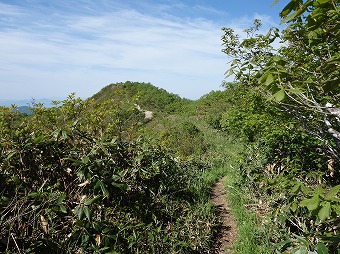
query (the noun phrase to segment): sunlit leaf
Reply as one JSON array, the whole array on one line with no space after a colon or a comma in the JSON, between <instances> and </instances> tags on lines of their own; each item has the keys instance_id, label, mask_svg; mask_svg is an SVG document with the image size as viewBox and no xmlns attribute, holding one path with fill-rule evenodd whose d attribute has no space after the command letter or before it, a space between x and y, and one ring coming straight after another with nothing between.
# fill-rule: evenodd
<instances>
[{"instance_id":1,"label":"sunlit leaf","mask_svg":"<svg viewBox=\"0 0 340 254\"><path fill-rule=\"evenodd\" d=\"M316 4L325 4L331 2L331 0L316 0Z\"/></svg>"},{"instance_id":2,"label":"sunlit leaf","mask_svg":"<svg viewBox=\"0 0 340 254\"><path fill-rule=\"evenodd\" d=\"M60 204L59 207L60 211L63 213L67 213L66 207L65 206Z\"/></svg>"},{"instance_id":3,"label":"sunlit leaf","mask_svg":"<svg viewBox=\"0 0 340 254\"><path fill-rule=\"evenodd\" d=\"M45 136L43 135L41 135L39 136L34 139L34 143L38 143L44 140L45 138Z\"/></svg>"},{"instance_id":4,"label":"sunlit leaf","mask_svg":"<svg viewBox=\"0 0 340 254\"><path fill-rule=\"evenodd\" d=\"M32 192L30 193L26 196L34 198L38 196L39 194L36 192Z\"/></svg>"},{"instance_id":5,"label":"sunlit leaf","mask_svg":"<svg viewBox=\"0 0 340 254\"><path fill-rule=\"evenodd\" d=\"M89 157L86 156L82 158L82 162L83 164L87 164L89 161Z\"/></svg>"},{"instance_id":6,"label":"sunlit leaf","mask_svg":"<svg viewBox=\"0 0 340 254\"><path fill-rule=\"evenodd\" d=\"M58 199L57 200L57 204L60 205L66 197L66 193L62 193Z\"/></svg>"},{"instance_id":7,"label":"sunlit leaf","mask_svg":"<svg viewBox=\"0 0 340 254\"><path fill-rule=\"evenodd\" d=\"M336 197L337 194L340 193L340 185L337 185L335 186L329 190L327 194L325 195L325 199L329 200L335 197Z\"/></svg>"},{"instance_id":8,"label":"sunlit leaf","mask_svg":"<svg viewBox=\"0 0 340 254\"><path fill-rule=\"evenodd\" d=\"M308 208L308 210L312 211L318 208L320 201L319 195L315 195L310 199L306 199L301 201L299 205L302 206L304 206Z\"/></svg>"},{"instance_id":9,"label":"sunlit leaf","mask_svg":"<svg viewBox=\"0 0 340 254\"><path fill-rule=\"evenodd\" d=\"M112 185L122 190L122 191L126 191L129 190L129 185L125 184L123 184L112 182Z\"/></svg>"},{"instance_id":10,"label":"sunlit leaf","mask_svg":"<svg viewBox=\"0 0 340 254\"><path fill-rule=\"evenodd\" d=\"M270 73L269 73L266 78L264 85L267 86L269 86L272 82L273 84L274 78L274 76Z\"/></svg>"},{"instance_id":11,"label":"sunlit leaf","mask_svg":"<svg viewBox=\"0 0 340 254\"><path fill-rule=\"evenodd\" d=\"M295 94L299 94L303 92L301 89L289 89L285 91L289 92L287 93Z\"/></svg>"},{"instance_id":12,"label":"sunlit leaf","mask_svg":"<svg viewBox=\"0 0 340 254\"><path fill-rule=\"evenodd\" d=\"M42 228L45 233L48 233L48 222L43 215L40 215L40 220Z\"/></svg>"},{"instance_id":13,"label":"sunlit leaf","mask_svg":"<svg viewBox=\"0 0 340 254\"><path fill-rule=\"evenodd\" d=\"M86 205L91 205L98 202L99 200L100 202L101 196L99 195L89 200L87 200L83 203Z\"/></svg>"},{"instance_id":14,"label":"sunlit leaf","mask_svg":"<svg viewBox=\"0 0 340 254\"><path fill-rule=\"evenodd\" d=\"M289 2L283 9L280 13L281 18L282 17L285 17L287 15L292 11L293 11L298 3L298 1L296 0L291 0L293 1L289 1Z\"/></svg>"},{"instance_id":15,"label":"sunlit leaf","mask_svg":"<svg viewBox=\"0 0 340 254\"><path fill-rule=\"evenodd\" d=\"M321 203L322 207L319 211L318 213L318 217L319 217L321 221L325 221L330 215L331 211L331 204L328 202L323 202Z\"/></svg>"},{"instance_id":16,"label":"sunlit leaf","mask_svg":"<svg viewBox=\"0 0 340 254\"><path fill-rule=\"evenodd\" d=\"M91 221L92 217L91 219L91 212L88 206L84 206L83 209L83 211L88 220Z\"/></svg>"},{"instance_id":17,"label":"sunlit leaf","mask_svg":"<svg viewBox=\"0 0 340 254\"><path fill-rule=\"evenodd\" d=\"M318 254L329 254L328 250L324 243L318 242L320 243L316 244L315 248Z\"/></svg>"},{"instance_id":18,"label":"sunlit leaf","mask_svg":"<svg viewBox=\"0 0 340 254\"><path fill-rule=\"evenodd\" d=\"M285 90L283 89L281 90L280 90L274 94L270 97L269 96L268 100L271 100L275 99L275 100L280 102L281 101L285 99Z\"/></svg>"}]
</instances>

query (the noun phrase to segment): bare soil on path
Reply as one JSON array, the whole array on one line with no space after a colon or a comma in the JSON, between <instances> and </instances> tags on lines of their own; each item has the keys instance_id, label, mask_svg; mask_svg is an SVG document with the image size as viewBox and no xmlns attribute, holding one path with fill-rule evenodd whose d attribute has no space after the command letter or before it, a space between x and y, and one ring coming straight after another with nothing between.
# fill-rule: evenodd
<instances>
[{"instance_id":1,"label":"bare soil on path","mask_svg":"<svg viewBox=\"0 0 340 254\"><path fill-rule=\"evenodd\" d=\"M217 239L215 246L215 253L220 254L232 254L231 248L233 244L237 238L237 229L236 222L232 214L228 204L227 195L224 185L225 178L221 178L212 189L211 194L211 199L212 203L217 209L217 214L220 220L220 230L218 234Z\"/></svg>"}]
</instances>

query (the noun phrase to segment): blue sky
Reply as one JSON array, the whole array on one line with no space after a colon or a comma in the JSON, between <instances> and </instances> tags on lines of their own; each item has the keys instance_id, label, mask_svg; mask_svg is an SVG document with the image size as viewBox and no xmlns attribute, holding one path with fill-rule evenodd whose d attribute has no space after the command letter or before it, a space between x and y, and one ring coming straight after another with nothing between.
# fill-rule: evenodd
<instances>
[{"instance_id":1,"label":"blue sky","mask_svg":"<svg viewBox=\"0 0 340 254\"><path fill-rule=\"evenodd\" d=\"M196 99L212 90L221 89L220 85L223 80L229 59L221 51L221 26L230 27L240 33L252 24L254 17L262 20L264 30L279 24L278 13L288 1L282 0L275 6L271 6L272 0L203 0L197 1L157 0L48 0L0 0L0 101L7 100L11 101L35 98L65 99L72 91L84 99L92 95L108 84L127 81L149 82L168 91L190 99Z\"/></svg>"}]
</instances>

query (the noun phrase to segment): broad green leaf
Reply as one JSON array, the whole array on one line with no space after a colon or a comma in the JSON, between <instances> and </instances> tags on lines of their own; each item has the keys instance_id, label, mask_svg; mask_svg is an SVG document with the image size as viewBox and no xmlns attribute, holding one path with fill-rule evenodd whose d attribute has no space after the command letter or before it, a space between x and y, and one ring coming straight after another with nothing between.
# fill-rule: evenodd
<instances>
[{"instance_id":1,"label":"broad green leaf","mask_svg":"<svg viewBox=\"0 0 340 254\"><path fill-rule=\"evenodd\" d=\"M332 0L317 0L316 3L317 4L324 4L329 2Z\"/></svg>"},{"instance_id":2,"label":"broad green leaf","mask_svg":"<svg viewBox=\"0 0 340 254\"><path fill-rule=\"evenodd\" d=\"M336 216L340 216L340 206L338 205L334 205L332 204L331 208L333 212L334 212L338 215Z\"/></svg>"},{"instance_id":3,"label":"broad green leaf","mask_svg":"<svg viewBox=\"0 0 340 254\"><path fill-rule=\"evenodd\" d=\"M283 10L281 11L280 16L283 17L287 16L291 11L293 11L298 1L296 0L291 0L293 1L289 1L289 3L285 6Z\"/></svg>"},{"instance_id":4,"label":"broad green leaf","mask_svg":"<svg viewBox=\"0 0 340 254\"><path fill-rule=\"evenodd\" d=\"M326 81L324 86L323 87L324 91L327 92L334 91L338 88L340 87L340 78L332 80L329 81Z\"/></svg>"},{"instance_id":5,"label":"broad green leaf","mask_svg":"<svg viewBox=\"0 0 340 254\"><path fill-rule=\"evenodd\" d=\"M302 247L298 249L298 250L293 253L295 254L308 254L308 252L306 248L307 247Z\"/></svg>"},{"instance_id":6,"label":"broad green leaf","mask_svg":"<svg viewBox=\"0 0 340 254\"><path fill-rule=\"evenodd\" d=\"M91 220L91 212L89 208L87 207L89 206L84 206L83 209L85 215L90 222Z\"/></svg>"},{"instance_id":7,"label":"broad green leaf","mask_svg":"<svg viewBox=\"0 0 340 254\"><path fill-rule=\"evenodd\" d=\"M104 228L102 231L103 234L108 234L106 233L110 232L110 228Z\"/></svg>"},{"instance_id":8,"label":"broad green leaf","mask_svg":"<svg viewBox=\"0 0 340 254\"><path fill-rule=\"evenodd\" d=\"M292 13L284 18L281 22L282 23L286 23L292 20L296 17L298 13L297 12L293 12L295 13Z\"/></svg>"},{"instance_id":9,"label":"broad green leaf","mask_svg":"<svg viewBox=\"0 0 340 254\"><path fill-rule=\"evenodd\" d=\"M99 181L98 179L97 184L99 184L100 187L104 196L107 197L109 196L109 193L106 187L102 181L100 179Z\"/></svg>"},{"instance_id":10,"label":"broad green leaf","mask_svg":"<svg viewBox=\"0 0 340 254\"><path fill-rule=\"evenodd\" d=\"M26 196L34 198L38 196L38 193L36 192L32 192L30 193Z\"/></svg>"},{"instance_id":11,"label":"broad green leaf","mask_svg":"<svg viewBox=\"0 0 340 254\"><path fill-rule=\"evenodd\" d=\"M78 227L83 227L84 226L84 222L78 219L77 219L75 223L75 225L80 226Z\"/></svg>"},{"instance_id":12,"label":"broad green leaf","mask_svg":"<svg viewBox=\"0 0 340 254\"><path fill-rule=\"evenodd\" d=\"M121 178L121 176L117 175L113 175L112 178L113 181L119 181Z\"/></svg>"},{"instance_id":13,"label":"broad green leaf","mask_svg":"<svg viewBox=\"0 0 340 254\"><path fill-rule=\"evenodd\" d=\"M296 203L292 203L290 207L293 212L295 212L296 211L298 206L297 205Z\"/></svg>"},{"instance_id":14,"label":"broad green leaf","mask_svg":"<svg viewBox=\"0 0 340 254\"><path fill-rule=\"evenodd\" d=\"M113 137L111 141L110 140L110 144L115 144L118 138L119 137Z\"/></svg>"},{"instance_id":15,"label":"broad green leaf","mask_svg":"<svg viewBox=\"0 0 340 254\"><path fill-rule=\"evenodd\" d=\"M301 183L297 183L291 190L292 195L293 194L296 194L300 191L302 183L301 185Z\"/></svg>"},{"instance_id":16,"label":"broad green leaf","mask_svg":"<svg viewBox=\"0 0 340 254\"><path fill-rule=\"evenodd\" d=\"M328 202L322 202L322 207L318 213L318 217L319 217L321 221L325 221L330 215L331 211L331 204Z\"/></svg>"},{"instance_id":17,"label":"broad green leaf","mask_svg":"<svg viewBox=\"0 0 340 254\"><path fill-rule=\"evenodd\" d=\"M125 191L129 190L130 186L129 188L129 185L125 184L123 184L112 182L112 185L122 190L123 191Z\"/></svg>"},{"instance_id":18,"label":"broad green leaf","mask_svg":"<svg viewBox=\"0 0 340 254\"><path fill-rule=\"evenodd\" d=\"M298 89L288 89L287 91L290 93L295 94L299 94L303 92L302 90Z\"/></svg>"},{"instance_id":19,"label":"broad green leaf","mask_svg":"<svg viewBox=\"0 0 340 254\"><path fill-rule=\"evenodd\" d=\"M11 179L14 183L18 185L21 184L21 180L16 176L13 176Z\"/></svg>"},{"instance_id":20,"label":"broad green leaf","mask_svg":"<svg viewBox=\"0 0 340 254\"><path fill-rule=\"evenodd\" d=\"M63 213L67 213L67 208L66 210L65 206L60 204L59 207L60 211Z\"/></svg>"},{"instance_id":21,"label":"broad green leaf","mask_svg":"<svg viewBox=\"0 0 340 254\"><path fill-rule=\"evenodd\" d=\"M274 246L276 250L276 253L281 253L281 252L277 250L280 249L282 251L286 250L290 245L291 247L292 241L293 240L289 239L284 241L283 241L276 244Z\"/></svg>"},{"instance_id":22,"label":"broad green leaf","mask_svg":"<svg viewBox=\"0 0 340 254\"><path fill-rule=\"evenodd\" d=\"M68 160L73 161L72 165L74 166L78 166L83 164L83 162L78 160L75 160L71 158L68 158Z\"/></svg>"},{"instance_id":23,"label":"broad green leaf","mask_svg":"<svg viewBox=\"0 0 340 254\"><path fill-rule=\"evenodd\" d=\"M268 74L268 77L267 75L266 80L264 84L265 86L269 86L272 82L273 84L274 78L272 74Z\"/></svg>"},{"instance_id":24,"label":"broad green leaf","mask_svg":"<svg viewBox=\"0 0 340 254\"><path fill-rule=\"evenodd\" d=\"M320 202L319 195L315 195L310 199L306 199L301 201L299 205L302 206L304 206L308 208L308 210L312 211L318 208Z\"/></svg>"},{"instance_id":25,"label":"broad green leaf","mask_svg":"<svg viewBox=\"0 0 340 254\"><path fill-rule=\"evenodd\" d=\"M274 97L275 100L280 102L280 101L284 100L285 96L285 90L283 89L281 90L280 90L270 97L271 98L273 99Z\"/></svg>"},{"instance_id":26,"label":"broad green leaf","mask_svg":"<svg viewBox=\"0 0 340 254\"><path fill-rule=\"evenodd\" d=\"M57 203L59 206L66 197L66 194L64 193L60 194L62 195L57 199Z\"/></svg>"},{"instance_id":27,"label":"broad green leaf","mask_svg":"<svg viewBox=\"0 0 340 254\"><path fill-rule=\"evenodd\" d=\"M321 186L320 186L316 188L314 192L314 195L316 195L316 194L320 196L324 196L323 195L325 192L324 188Z\"/></svg>"},{"instance_id":28,"label":"broad green leaf","mask_svg":"<svg viewBox=\"0 0 340 254\"><path fill-rule=\"evenodd\" d=\"M99 248L99 253L104 253L102 252L111 248L109 247L104 247L100 249ZM106 253L107 253L107 252L106 251Z\"/></svg>"},{"instance_id":29,"label":"broad green leaf","mask_svg":"<svg viewBox=\"0 0 340 254\"><path fill-rule=\"evenodd\" d=\"M304 244L306 248L307 247L308 249L309 246L309 242L304 238L300 236L293 233L293 236L298 239L298 241Z\"/></svg>"},{"instance_id":30,"label":"broad green leaf","mask_svg":"<svg viewBox=\"0 0 340 254\"><path fill-rule=\"evenodd\" d=\"M78 216L79 220L82 220L84 217L84 211L83 206L77 206L75 209L74 214L75 212Z\"/></svg>"},{"instance_id":31,"label":"broad green leaf","mask_svg":"<svg viewBox=\"0 0 340 254\"><path fill-rule=\"evenodd\" d=\"M39 136L34 139L34 143L38 143L42 141L43 139L44 141L45 136L43 135L41 135Z\"/></svg>"},{"instance_id":32,"label":"broad green leaf","mask_svg":"<svg viewBox=\"0 0 340 254\"><path fill-rule=\"evenodd\" d=\"M263 75L262 73L262 76L259 77L258 81L260 84L264 83L267 78L267 77L269 74L268 70L267 73L266 71Z\"/></svg>"},{"instance_id":33,"label":"broad green leaf","mask_svg":"<svg viewBox=\"0 0 340 254\"><path fill-rule=\"evenodd\" d=\"M336 185L338 186L334 186L332 189L331 188L325 196L325 199L328 200L332 199L332 198L336 197L336 196L340 191L340 185Z\"/></svg>"},{"instance_id":34,"label":"broad green leaf","mask_svg":"<svg viewBox=\"0 0 340 254\"><path fill-rule=\"evenodd\" d=\"M89 157L86 156L82 158L82 162L83 164L87 164L89 161Z\"/></svg>"},{"instance_id":35,"label":"broad green leaf","mask_svg":"<svg viewBox=\"0 0 340 254\"><path fill-rule=\"evenodd\" d=\"M289 15L284 18L281 22L282 23L287 23L300 16L304 13L310 4L311 0L308 0L305 4L300 7L299 5L299 9L296 10L296 11ZM296 2L295 0L294 2Z\"/></svg>"},{"instance_id":36,"label":"broad green leaf","mask_svg":"<svg viewBox=\"0 0 340 254\"><path fill-rule=\"evenodd\" d=\"M89 200L87 200L83 203L86 205L93 205L91 204L95 203L100 200L101 196L102 195L99 195Z\"/></svg>"},{"instance_id":37,"label":"broad green leaf","mask_svg":"<svg viewBox=\"0 0 340 254\"><path fill-rule=\"evenodd\" d=\"M329 254L328 250L324 243L319 243L317 244L316 244L315 248L318 254Z\"/></svg>"}]
</instances>

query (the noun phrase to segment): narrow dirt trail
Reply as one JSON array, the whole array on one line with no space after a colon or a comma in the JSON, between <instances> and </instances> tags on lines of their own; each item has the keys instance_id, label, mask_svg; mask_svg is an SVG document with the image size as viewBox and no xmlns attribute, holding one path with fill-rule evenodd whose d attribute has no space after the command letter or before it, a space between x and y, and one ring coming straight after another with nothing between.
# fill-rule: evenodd
<instances>
[{"instance_id":1,"label":"narrow dirt trail","mask_svg":"<svg viewBox=\"0 0 340 254\"><path fill-rule=\"evenodd\" d=\"M212 203L217 209L218 216L220 220L221 226L220 231L218 234L217 241L215 247L216 253L221 254L231 254L232 252L230 249L233 244L237 238L237 231L236 222L234 218L231 213L228 203L227 198L227 194L225 190L224 185L225 178L221 178L216 184L213 188L211 192L211 197Z\"/></svg>"}]
</instances>

